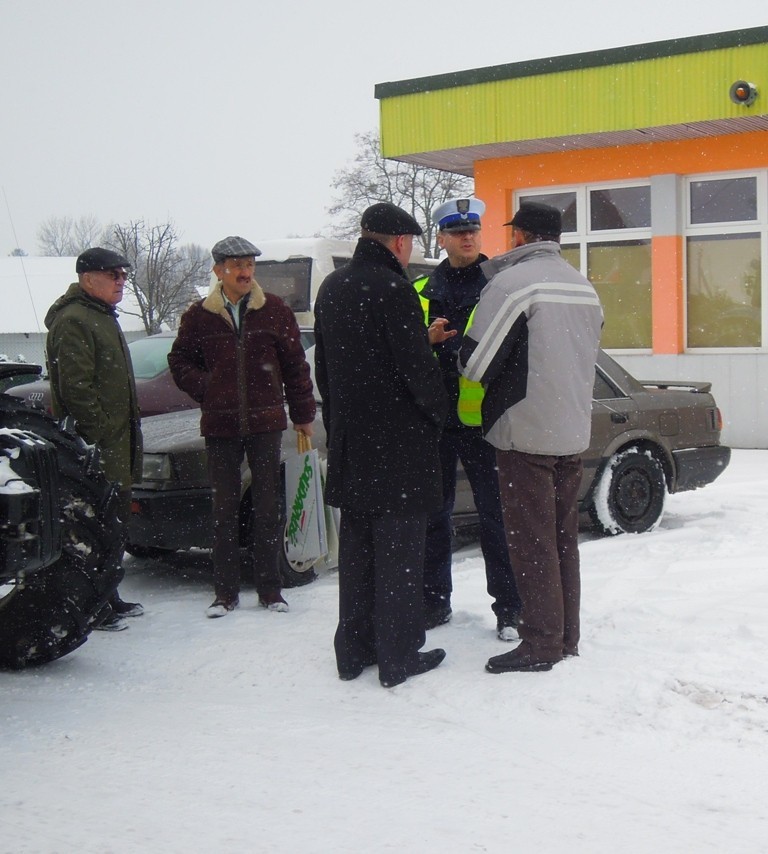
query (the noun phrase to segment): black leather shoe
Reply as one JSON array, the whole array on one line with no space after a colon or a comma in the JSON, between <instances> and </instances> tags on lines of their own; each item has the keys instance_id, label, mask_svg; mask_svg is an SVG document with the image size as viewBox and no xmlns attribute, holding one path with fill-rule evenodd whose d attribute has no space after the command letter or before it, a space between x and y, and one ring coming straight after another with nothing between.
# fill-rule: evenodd
<instances>
[{"instance_id":1,"label":"black leather shoe","mask_svg":"<svg viewBox=\"0 0 768 854\"><path fill-rule=\"evenodd\" d=\"M359 677L366 668L376 664L375 660L371 661L356 664L348 669L338 671L339 678L343 681L351 681Z\"/></svg>"},{"instance_id":2,"label":"black leather shoe","mask_svg":"<svg viewBox=\"0 0 768 854\"><path fill-rule=\"evenodd\" d=\"M406 672L402 677L384 678L380 678L381 685L386 688L390 688L403 683L407 678L425 673L437 667L444 659L446 655L445 650L440 648L436 648L425 652L419 652L416 663L410 667L406 668Z\"/></svg>"},{"instance_id":3,"label":"black leather shoe","mask_svg":"<svg viewBox=\"0 0 768 854\"><path fill-rule=\"evenodd\" d=\"M450 605L441 607L425 609L425 630L429 630L449 622L452 615L452 611Z\"/></svg>"},{"instance_id":4,"label":"black leather shoe","mask_svg":"<svg viewBox=\"0 0 768 854\"><path fill-rule=\"evenodd\" d=\"M522 672L532 672L549 671L561 659L543 660L532 653L521 651L519 647L510 652L489 658L485 668L488 673Z\"/></svg>"}]
</instances>

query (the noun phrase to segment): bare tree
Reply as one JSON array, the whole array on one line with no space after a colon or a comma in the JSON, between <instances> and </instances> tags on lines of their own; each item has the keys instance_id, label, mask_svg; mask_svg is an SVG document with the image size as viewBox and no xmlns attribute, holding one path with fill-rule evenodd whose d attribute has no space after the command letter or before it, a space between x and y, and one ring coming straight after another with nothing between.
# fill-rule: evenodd
<instances>
[{"instance_id":1,"label":"bare tree","mask_svg":"<svg viewBox=\"0 0 768 854\"><path fill-rule=\"evenodd\" d=\"M198 289L208 286L211 263L208 253L201 247L191 244L179 246L179 235L173 222L150 226L143 219L111 226L105 245L121 253L131 262L133 272L127 288L135 297L139 307L139 312L124 312L142 318L147 334L157 333L164 323L175 328L183 311L191 301L198 298Z\"/></svg>"},{"instance_id":2,"label":"bare tree","mask_svg":"<svg viewBox=\"0 0 768 854\"><path fill-rule=\"evenodd\" d=\"M38 230L37 235L38 247L42 255L55 256L77 256L86 249L99 244L103 239L105 230L103 225L93 215L85 215L76 220L69 216L59 217L53 216L44 221Z\"/></svg>"},{"instance_id":3,"label":"bare tree","mask_svg":"<svg viewBox=\"0 0 768 854\"><path fill-rule=\"evenodd\" d=\"M437 243L437 230L431 218L431 210L442 202L452 198L470 196L474 190L474 180L463 175L391 160L385 160L381 154L379 136L376 130L355 135L358 151L351 166L336 172L334 176L334 188L338 197L327 212L336 220L332 227L332 236L350 240L359 234L361 214L369 206L377 202L391 202L408 211L422 226L424 233L420 238L425 257L437 257L439 250Z\"/></svg>"}]
</instances>

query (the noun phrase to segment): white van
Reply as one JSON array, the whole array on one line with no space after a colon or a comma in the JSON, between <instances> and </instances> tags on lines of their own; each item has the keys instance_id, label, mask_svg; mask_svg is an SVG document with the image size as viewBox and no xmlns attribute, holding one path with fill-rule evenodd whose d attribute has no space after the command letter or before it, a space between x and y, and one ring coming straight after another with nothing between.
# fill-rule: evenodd
<instances>
[{"instance_id":1,"label":"white van","mask_svg":"<svg viewBox=\"0 0 768 854\"><path fill-rule=\"evenodd\" d=\"M319 286L328 274L349 262L357 241L322 238L288 238L283 240L265 241L255 241L263 255L257 257L255 277L264 290L280 296L295 311L299 325L310 325L314 323L313 307ZM436 259L425 259L415 250L407 271L411 281L428 273L439 263Z\"/></svg>"}]
</instances>

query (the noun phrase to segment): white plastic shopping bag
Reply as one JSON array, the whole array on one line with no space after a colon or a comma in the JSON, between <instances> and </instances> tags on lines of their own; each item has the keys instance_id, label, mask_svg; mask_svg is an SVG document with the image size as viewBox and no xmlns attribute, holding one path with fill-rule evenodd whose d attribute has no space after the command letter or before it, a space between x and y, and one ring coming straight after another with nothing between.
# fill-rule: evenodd
<instances>
[{"instance_id":1,"label":"white plastic shopping bag","mask_svg":"<svg viewBox=\"0 0 768 854\"><path fill-rule=\"evenodd\" d=\"M286 522L286 555L289 561L305 562L319 559L328 552L326 520L320 462L317 450L311 448L311 441L304 433L298 433L298 451L296 456L288 457L285 462Z\"/></svg>"}]
</instances>

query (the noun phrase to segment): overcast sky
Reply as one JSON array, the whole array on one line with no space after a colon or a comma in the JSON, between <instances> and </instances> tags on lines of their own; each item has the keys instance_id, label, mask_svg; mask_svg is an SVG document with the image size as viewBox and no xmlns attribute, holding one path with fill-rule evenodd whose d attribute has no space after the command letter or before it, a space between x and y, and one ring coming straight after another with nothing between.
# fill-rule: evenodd
<instances>
[{"instance_id":1,"label":"overcast sky","mask_svg":"<svg viewBox=\"0 0 768 854\"><path fill-rule=\"evenodd\" d=\"M540 6L496 0L367 3L350 0L264 0L0 0L0 71L3 123L0 132L0 256L19 246L34 255L37 229L47 217L93 215L105 223L143 217L153 223L173 219L186 241L210 245L226 234L239 233L254 241L298 235L308 236L328 230L334 172L350 163L355 153L354 134L379 126L374 84L511 62L768 24L765 0L702 0L695 4L656 0L636 4L620 0L552 0Z\"/></svg>"}]
</instances>

